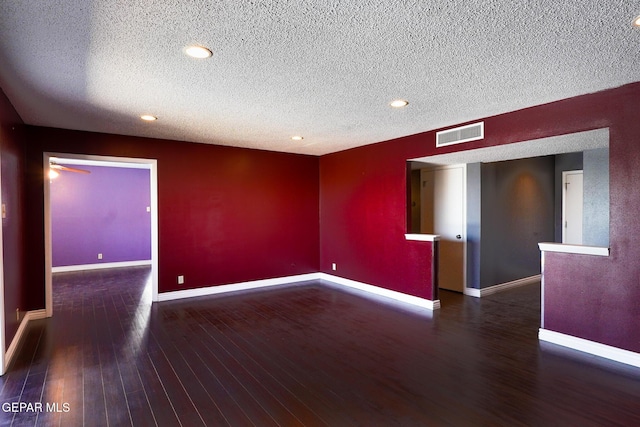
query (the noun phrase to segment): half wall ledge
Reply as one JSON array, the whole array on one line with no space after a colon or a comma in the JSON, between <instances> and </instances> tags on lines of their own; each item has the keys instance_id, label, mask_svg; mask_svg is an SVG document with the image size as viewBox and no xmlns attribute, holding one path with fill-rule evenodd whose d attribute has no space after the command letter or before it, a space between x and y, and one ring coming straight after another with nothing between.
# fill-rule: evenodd
<instances>
[{"instance_id":1,"label":"half wall ledge","mask_svg":"<svg viewBox=\"0 0 640 427\"><path fill-rule=\"evenodd\" d=\"M538 243L540 251L545 252L555 252L587 255L604 256L608 257L610 254L610 247L604 247L580 245L565 244L553 243Z\"/></svg>"},{"instance_id":2,"label":"half wall ledge","mask_svg":"<svg viewBox=\"0 0 640 427\"><path fill-rule=\"evenodd\" d=\"M405 234L405 236L406 240L423 241L435 241L440 240L440 235L422 234Z\"/></svg>"}]
</instances>

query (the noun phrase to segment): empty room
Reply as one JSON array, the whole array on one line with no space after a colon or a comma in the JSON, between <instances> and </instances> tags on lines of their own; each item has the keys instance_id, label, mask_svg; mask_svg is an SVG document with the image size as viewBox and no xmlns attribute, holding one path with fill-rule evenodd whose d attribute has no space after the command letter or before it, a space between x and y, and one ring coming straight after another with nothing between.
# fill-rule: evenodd
<instances>
[{"instance_id":1,"label":"empty room","mask_svg":"<svg viewBox=\"0 0 640 427\"><path fill-rule=\"evenodd\" d=\"M178 2L60 1L11 0L0 3L0 172L2 219L0 238L0 425L314 426L386 425L640 425L639 244L640 121L637 104L640 97L640 9L609 0L567 3L538 0L521 4L503 1L365 2L200 1Z\"/></svg>"}]
</instances>

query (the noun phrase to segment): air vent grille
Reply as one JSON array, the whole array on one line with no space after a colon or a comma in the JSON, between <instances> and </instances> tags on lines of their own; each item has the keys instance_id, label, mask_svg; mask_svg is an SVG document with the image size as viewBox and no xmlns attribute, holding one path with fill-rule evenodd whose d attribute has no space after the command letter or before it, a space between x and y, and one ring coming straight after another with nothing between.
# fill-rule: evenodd
<instances>
[{"instance_id":1,"label":"air vent grille","mask_svg":"<svg viewBox=\"0 0 640 427\"><path fill-rule=\"evenodd\" d=\"M477 123L443 131L437 132L436 137L436 147L440 147L450 145L477 140L484 138L484 122Z\"/></svg>"}]
</instances>

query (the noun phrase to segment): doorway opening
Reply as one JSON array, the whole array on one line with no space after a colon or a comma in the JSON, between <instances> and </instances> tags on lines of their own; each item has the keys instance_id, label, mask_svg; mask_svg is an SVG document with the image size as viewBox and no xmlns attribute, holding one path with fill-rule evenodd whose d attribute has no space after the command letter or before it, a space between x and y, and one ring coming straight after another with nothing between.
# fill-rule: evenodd
<instances>
[{"instance_id":1,"label":"doorway opening","mask_svg":"<svg viewBox=\"0 0 640 427\"><path fill-rule=\"evenodd\" d=\"M420 233L435 234L440 236L439 244L438 269L438 288L463 293L466 285L466 165L454 165L431 168L420 169L420 177L421 181L420 192L421 204Z\"/></svg>"},{"instance_id":2,"label":"doorway opening","mask_svg":"<svg viewBox=\"0 0 640 427\"><path fill-rule=\"evenodd\" d=\"M81 171L95 166L102 167L136 169L147 169L149 178L148 182L149 196L147 211L150 218L150 281L149 285L151 301L158 301L158 225L157 202L157 161L153 159L129 158L81 155L61 153L45 153L43 157L43 168L48 171L52 163L63 165L72 165L68 168ZM45 246L45 308L47 317L51 317L53 313L53 238L51 195L51 181L47 173L45 176L44 188ZM123 264L116 263L102 266L96 263L96 267L118 266ZM97 258L100 262L102 253L98 253Z\"/></svg>"},{"instance_id":3,"label":"doorway opening","mask_svg":"<svg viewBox=\"0 0 640 427\"><path fill-rule=\"evenodd\" d=\"M503 145L430 156L408 160L407 219L408 233L427 233L422 227L423 207L419 198L423 194L421 178L422 169L437 169L461 164L466 165L466 229L461 235L465 240L465 285L463 291L467 295L480 297L540 280L540 256L538 242L560 242L561 184L561 171L581 169L584 157L585 183L584 219L584 245L608 246L609 232L608 158L609 128L595 130ZM580 159L580 164L577 168L572 163L575 152ZM511 242L512 236L518 236L521 243ZM432 233L439 234L435 227ZM547 205L541 206L540 199Z\"/></svg>"}]
</instances>

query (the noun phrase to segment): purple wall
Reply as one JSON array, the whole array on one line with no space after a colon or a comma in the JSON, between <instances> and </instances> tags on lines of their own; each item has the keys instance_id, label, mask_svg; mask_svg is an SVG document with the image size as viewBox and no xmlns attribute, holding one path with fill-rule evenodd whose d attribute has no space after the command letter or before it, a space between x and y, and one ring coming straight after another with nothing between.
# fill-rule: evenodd
<instances>
[{"instance_id":1,"label":"purple wall","mask_svg":"<svg viewBox=\"0 0 640 427\"><path fill-rule=\"evenodd\" d=\"M50 181L50 198L52 229L52 247L53 267L89 264L146 260L151 260L151 216L147 209L150 204L150 171L145 169L93 166L69 166L90 171L90 174L86 174L62 171L58 177ZM99 253L103 254L102 260L97 259Z\"/></svg>"},{"instance_id":2,"label":"purple wall","mask_svg":"<svg viewBox=\"0 0 640 427\"><path fill-rule=\"evenodd\" d=\"M43 153L49 152L151 159L157 160L158 232L158 292L166 292L318 272L319 211L318 188L318 157L212 145L28 126L27 130L28 144L26 156L26 243L30 258L30 267L27 272L31 307L35 309L44 307L44 181L42 163ZM185 284L177 284L177 275L184 275Z\"/></svg>"}]
</instances>

